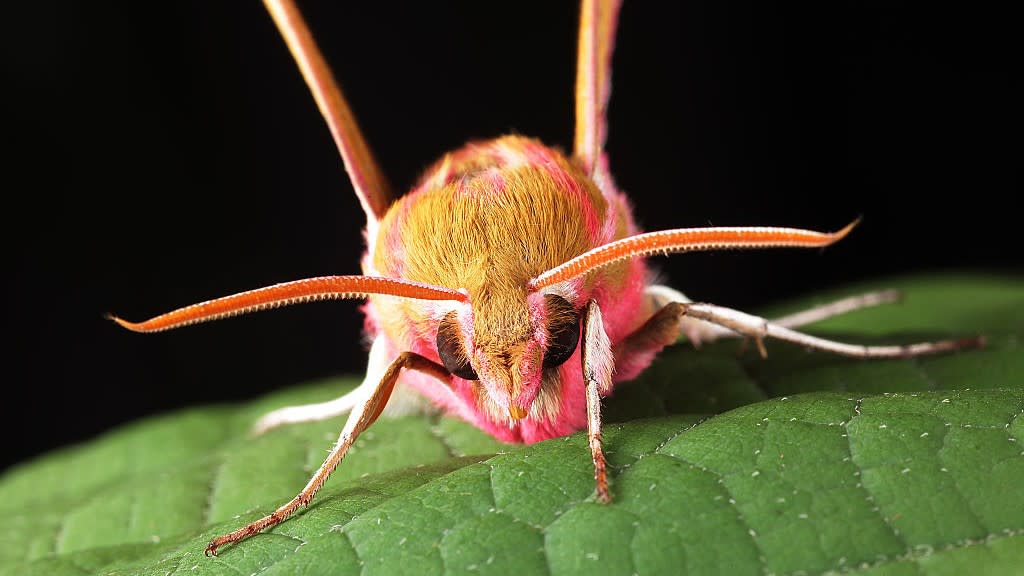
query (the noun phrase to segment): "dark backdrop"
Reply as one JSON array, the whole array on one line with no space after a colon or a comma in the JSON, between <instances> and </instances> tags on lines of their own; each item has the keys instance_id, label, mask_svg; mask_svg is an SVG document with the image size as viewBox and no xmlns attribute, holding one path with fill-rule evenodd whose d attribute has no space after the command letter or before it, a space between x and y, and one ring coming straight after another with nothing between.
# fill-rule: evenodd
<instances>
[{"instance_id":1,"label":"dark backdrop","mask_svg":"<svg viewBox=\"0 0 1024 576\"><path fill-rule=\"evenodd\" d=\"M305 380L363 369L357 303L320 303L149 336L126 333L101 318L107 310L137 320L189 303L281 281L317 275L358 273L363 218L326 129L271 22L257 3L41 3L10 23L21 32L8 54L9 140L5 242L8 264L7 365L4 466L58 445L83 440L122 422L188 405L238 401ZM1015 199L1020 186L1020 51L1009 15L956 6L916 6L898 2L781 6L765 2L626 2L616 51L609 149L614 174L635 203L638 221L648 230L700 225L791 225L833 230L864 214L864 223L848 240L823 252L685 255L655 261L670 282L696 298L741 308L869 277L937 269L1020 270ZM571 144L576 12L573 2L520 3L502 13L483 3L306 2L308 17L376 153L398 189L405 189L437 155L466 141L516 131L565 148Z\"/></svg>"}]
</instances>

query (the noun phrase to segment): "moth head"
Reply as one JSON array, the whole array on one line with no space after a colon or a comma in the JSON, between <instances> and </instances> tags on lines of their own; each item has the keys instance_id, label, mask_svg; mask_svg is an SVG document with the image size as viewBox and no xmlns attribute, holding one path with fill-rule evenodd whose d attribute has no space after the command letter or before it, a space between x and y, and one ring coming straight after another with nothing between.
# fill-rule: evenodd
<instances>
[{"instance_id":1,"label":"moth head","mask_svg":"<svg viewBox=\"0 0 1024 576\"><path fill-rule=\"evenodd\" d=\"M536 292L528 295L525 302L491 302L482 297L480 304L449 311L439 323L436 340L439 358L448 371L459 378L476 383L477 403L494 421L506 420L511 424L530 415L541 418L554 416L558 406L558 369L574 356L580 338L580 311L567 299L557 294Z\"/></svg>"}]
</instances>

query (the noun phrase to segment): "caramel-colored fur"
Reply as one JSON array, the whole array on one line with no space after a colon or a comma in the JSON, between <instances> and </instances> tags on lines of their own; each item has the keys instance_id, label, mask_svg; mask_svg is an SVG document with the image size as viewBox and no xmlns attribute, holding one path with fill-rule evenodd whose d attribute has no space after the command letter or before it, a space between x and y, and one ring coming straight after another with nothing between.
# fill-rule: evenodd
<instances>
[{"instance_id":1,"label":"caramel-colored fur","mask_svg":"<svg viewBox=\"0 0 1024 576\"><path fill-rule=\"evenodd\" d=\"M530 357L526 344L537 330L527 303L529 279L584 252L606 239L598 238L606 216L607 202L594 183L566 158L534 141L514 135L468 147L444 157L422 180L421 186L391 206L381 223L373 261L377 274L467 290L472 308L473 347L489 357L489 376L503 382L511 398L521 391L519 366L523 361L539 365L541 357ZM433 339L439 318L431 317L431 308L412 300L373 298L382 329L401 346L411 344L414 339ZM531 413L554 417L557 407L557 383L546 382L537 400L542 406L531 406ZM514 161L535 150L544 149L548 163ZM480 406L489 412L502 410L490 404L480 395Z\"/></svg>"},{"instance_id":2,"label":"caramel-colored fur","mask_svg":"<svg viewBox=\"0 0 1024 576\"><path fill-rule=\"evenodd\" d=\"M526 338L531 330L526 308L527 283L531 278L591 248L593 240L585 222L581 198L571 197L552 180L546 168L524 164L510 168L484 167L473 163L461 171L456 163L452 176L440 187L424 186L393 204L382 221L373 265L381 275L468 290L474 311L474 344L484 348ZM599 222L603 221L606 203L596 186L565 158L558 156L560 167L576 178ZM534 142L518 137L505 137L497 142L511 146ZM503 183L502 190L494 190L489 171L497 171ZM423 182L437 182L431 174Z\"/></svg>"}]
</instances>

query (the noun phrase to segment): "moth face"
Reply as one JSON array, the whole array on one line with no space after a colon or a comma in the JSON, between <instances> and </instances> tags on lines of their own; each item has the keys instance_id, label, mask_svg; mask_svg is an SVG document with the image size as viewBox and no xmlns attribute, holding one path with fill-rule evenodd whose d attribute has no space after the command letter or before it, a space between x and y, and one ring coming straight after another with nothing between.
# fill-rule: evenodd
<instances>
[{"instance_id":1,"label":"moth face","mask_svg":"<svg viewBox=\"0 0 1024 576\"><path fill-rule=\"evenodd\" d=\"M558 370L574 353L578 345L580 333L580 314L568 300L555 294L531 294L519 314L513 309L490 310L485 307L476 307L467 313L449 312L439 324L436 341L438 354L446 369L454 375L477 384L477 404L494 421L508 421L510 425L527 416L540 417L552 416L557 407L559 383ZM501 314L501 318L490 318L483 322L474 321L479 314Z\"/></svg>"}]
</instances>

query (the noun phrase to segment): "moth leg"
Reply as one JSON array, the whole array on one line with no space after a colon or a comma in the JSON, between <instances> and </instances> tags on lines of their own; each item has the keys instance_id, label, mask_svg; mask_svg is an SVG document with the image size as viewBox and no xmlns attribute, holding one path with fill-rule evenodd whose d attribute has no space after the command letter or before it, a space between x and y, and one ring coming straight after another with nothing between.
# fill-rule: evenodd
<instances>
[{"instance_id":1,"label":"moth leg","mask_svg":"<svg viewBox=\"0 0 1024 576\"><path fill-rule=\"evenodd\" d=\"M350 412L358 402L360 397L366 395L365 381L360 386L341 396L329 401L303 405L288 406L269 412L261 417L254 425L251 431L252 436L257 436L284 425L324 420Z\"/></svg>"},{"instance_id":2,"label":"moth leg","mask_svg":"<svg viewBox=\"0 0 1024 576\"><path fill-rule=\"evenodd\" d=\"M695 304L679 292L664 286L651 286L646 291L654 305L662 304L646 323L615 346L617 378L627 380L640 373L664 347L675 342L680 333L684 333L695 345L724 337L746 337L754 339L762 356L766 355L762 339L767 336L786 340L810 347L856 357L901 357L939 353L957 349L982 346L982 339L953 340L905 346L863 346L838 343L794 331L792 328L867 307L898 301L901 297L899 291L889 290L862 294L838 300L774 320L768 320L731 309L707 304Z\"/></svg>"},{"instance_id":3,"label":"moth leg","mask_svg":"<svg viewBox=\"0 0 1024 576\"><path fill-rule=\"evenodd\" d=\"M226 544L238 542L267 528L281 523L300 507L308 505L311 500L340 462L361 433L377 419L387 402L403 369L417 370L430 375L450 385L451 376L443 366L413 352L403 352L390 364L377 384L360 402L355 405L335 445L326 459L299 494L270 514L228 534L216 537L209 544L205 550L207 556L216 555L218 548Z\"/></svg>"},{"instance_id":4,"label":"moth leg","mask_svg":"<svg viewBox=\"0 0 1024 576\"><path fill-rule=\"evenodd\" d=\"M676 320L677 326L676 333L673 339L657 348L676 342L680 334L686 335L688 341L698 348L704 343L714 341L719 338L733 336L732 332L719 326L693 318L688 318L679 314ZM671 302L684 303L689 303L693 301L680 292L668 286L662 285L649 285L644 289L644 294L656 315ZM637 331L638 333L652 329L660 331L656 328L646 328L646 325Z\"/></svg>"},{"instance_id":5,"label":"moth leg","mask_svg":"<svg viewBox=\"0 0 1024 576\"><path fill-rule=\"evenodd\" d=\"M984 337L978 337L901 345L881 346L858 345L839 342L809 335L763 318L732 309L710 304L697 303L681 304L684 315L710 322L729 329L743 336L753 338L764 356L763 338L770 337L791 342L808 348L826 351L845 356L861 358L904 358L948 352L962 349L983 347Z\"/></svg>"},{"instance_id":6,"label":"moth leg","mask_svg":"<svg viewBox=\"0 0 1024 576\"><path fill-rule=\"evenodd\" d=\"M897 290L886 290L862 293L823 304L785 316L773 319L771 323L788 328L795 328L815 323L830 318L842 315L854 311L884 304L896 303L902 301L902 294Z\"/></svg>"},{"instance_id":7,"label":"moth leg","mask_svg":"<svg viewBox=\"0 0 1024 576\"><path fill-rule=\"evenodd\" d=\"M588 443L592 454L597 500L605 504L611 501L608 485L606 461L602 446L602 430L600 396L608 393L612 387L612 374L614 367L614 360L609 339L605 331L600 308L595 300L590 300L585 310L585 316L582 332L582 367L586 388L588 428Z\"/></svg>"},{"instance_id":8,"label":"moth leg","mask_svg":"<svg viewBox=\"0 0 1024 576\"><path fill-rule=\"evenodd\" d=\"M883 304L899 302L902 298L902 294L896 290L884 290L855 295L812 307L783 317L772 319L771 323L788 328L795 328L811 324L857 310ZM758 340L757 345L760 355L765 358L767 354L762 341ZM741 344L740 349L741 354L749 341L749 338L745 338ZM729 331L731 336L741 336L737 333Z\"/></svg>"},{"instance_id":9,"label":"moth leg","mask_svg":"<svg viewBox=\"0 0 1024 576\"><path fill-rule=\"evenodd\" d=\"M325 402L302 405L288 406L274 410L262 416L255 424L251 432L254 435L260 435L281 425L324 420L350 412L360 401L374 389L389 365L384 338L377 336L370 347L366 376L359 386L338 398Z\"/></svg>"},{"instance_id":10,"label":"moth leg","mask_svg":"<svg viewBox=\"0 0 1024 576\"><path fill-rule=\"evenodd\" d=\"M898 290L882 290L859 294L823 304L785 316L773 319L771 323L788 328L797 328L854 311L879 305L899 302L903 296ZM679 332L686 335L687 339L696 347L706 342L711 342L720 338L742 336L736 332L722 326L706 322L693 317L683 316L679 322ZM665 285L650 285L645 290L645 295L655 310L659 310L670 302L693 303L690 299L680 292Z\"/></svg>"}]
</instances>

